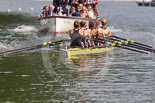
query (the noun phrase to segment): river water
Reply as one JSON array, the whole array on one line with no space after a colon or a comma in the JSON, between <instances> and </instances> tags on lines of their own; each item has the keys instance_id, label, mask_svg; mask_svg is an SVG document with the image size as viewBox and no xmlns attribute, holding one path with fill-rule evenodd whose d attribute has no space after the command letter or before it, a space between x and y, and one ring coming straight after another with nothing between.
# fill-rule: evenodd
<instances>
[{"instance_id":1,"label":"river water","mask_svg":"<svg viewBox=\"0 0 155 103\"><path fill-rule=\"evenodd\" d=\"M18 53L0 56L0 103L154 103L155 101L155 80L154 82L155 74L155 61L154 54L143 54L117 48L112 51L105 53L78 56L70 58L67 58L65 50L60 48L54 48L46 48L30 51L26 51ZM41 36L39 30L40 26L37 17L41 10L41 6L50 4L52 2L46 1L47 2L28 0L0 0L0 51L4 51L38 44L43 42L49 40L49 37ZM113 35L115 35L130 39L153 46L155 42L154 35L155 37L155 24L154 26L155 18L154 7L140 7L134 2L114 2L111 1L107 2L99 2L98 6L100 17L108 19L108 25ZM10 9L10 14L6 11ZM21 11L17 10L21 7ZM29 8L35 8L33 10Z\"/></svg>"}]
</instances>

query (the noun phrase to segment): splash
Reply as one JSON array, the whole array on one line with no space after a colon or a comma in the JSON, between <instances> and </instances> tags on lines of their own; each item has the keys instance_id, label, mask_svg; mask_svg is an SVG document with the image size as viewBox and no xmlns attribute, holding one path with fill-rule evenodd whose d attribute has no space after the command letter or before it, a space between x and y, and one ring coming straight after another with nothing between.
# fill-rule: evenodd
<instances>
[{"instance_id":1,"label":"splash","mask_svg":"<svg viewBox=\"0 0 155 103\"><path fill-rule=\"evenodd\" d=\"M23 25L19 26L14 29L8 29L8 31L17 33L26 34L32 34L38 31L38 29L33 26L28 26Z\"/></svg>"},{"instance_id":2,"label":"splash","mask_svg":"<svg viewBox=\"0 0 155 103\"><path fill-rule=\"evenodd\" d=\"M148 40L152 47L155 49L155 43L154 45L155 41L155 35L149 32L148 31L148 35L146 37L150 40Z\"/></svg>"},{"instance_id":3,"label":"splash","mask_svg":"<svg viewBox=\"0 0 155 103\"><path fill-rule=\"evenodd\" d=\"M122 30L117 28L114 26L109 26L108 29L113 33L123 32L122 31Z\"/></svg>"},{"instance_id":4,"label":"splash","mask_svg":"<svg viewBox=\"0 0 155 103\"><path fill-rule=\"evenodd\" d=\"M19 46L19 42L16 40L12 41L4 40L5 41L1 41L0 44L0 52L2 52L15 49L15 48L19 48L23 45L20 44Z\"/></svg>"},{"instance_id":5,"label":"splash","mask_svg":"<svg viewBox=\"0 0 155 103\"><path fill-rule=\"evenodd\" d=\"M0 44L0 52L5 52L3 51L14 49L13 45L12 47L13 41L11 44L1 43Z\"/></svg>"}]
</instances>

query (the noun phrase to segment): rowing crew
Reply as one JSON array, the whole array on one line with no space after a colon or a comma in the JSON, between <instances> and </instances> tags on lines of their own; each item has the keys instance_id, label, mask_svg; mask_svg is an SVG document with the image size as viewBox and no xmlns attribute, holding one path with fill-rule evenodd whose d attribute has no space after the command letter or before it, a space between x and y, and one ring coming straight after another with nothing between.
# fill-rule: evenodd
<instances>
[{"instance_id":1,"label":"rowing crew","mask_svg":"<svg viewBox=\"0 0 155 103\"><path fill-rule=\"evenodd\" d=\"M69 34L71 38L71 47L79 47L86 48L98 46L103 45L103 42L102 44L98 42L94 42L93 39L98 39L103 40L106 35L111 35L111 31L110 33L109 29L106 28L107 21L106 19L102 19L101 21L102 25L100 28L100 22L99 20L93 21L89 21L89 26L87 29L87 23L88 22L84 21L79 22L77 19L74 23L74 29L69 30Z\"/></svg>"}]
</instances>

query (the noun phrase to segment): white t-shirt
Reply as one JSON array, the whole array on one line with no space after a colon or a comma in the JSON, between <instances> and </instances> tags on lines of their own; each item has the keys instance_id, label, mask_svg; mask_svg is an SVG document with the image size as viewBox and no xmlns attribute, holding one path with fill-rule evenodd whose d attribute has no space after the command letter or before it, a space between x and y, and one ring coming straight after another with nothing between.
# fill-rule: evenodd
<instances>
[{"instance_id":1,"label":"white t-shirt","mask_svg":"<svg viewBox=\"0 0 155 103\"><path fill-rule=\"evenodd\" d=\"M88 14L93 18L91 19L96 19L96 15L95 15L93 10L89 11L88 10Z\"/></svg>"}]
</instances>

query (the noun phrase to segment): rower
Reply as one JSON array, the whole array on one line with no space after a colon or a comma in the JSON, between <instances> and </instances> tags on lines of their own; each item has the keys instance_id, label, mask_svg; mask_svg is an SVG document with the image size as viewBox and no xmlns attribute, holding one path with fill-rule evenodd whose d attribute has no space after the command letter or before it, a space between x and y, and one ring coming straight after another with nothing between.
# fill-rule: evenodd
<instances>
[{"instance_id":1,"label":"rower","mask_svg":"<svg viewBox=\"0 0 155 103\"><path fill-rule=\"evenodd\" d=\"M100 27L100 20L97 19L95 20L96 24L96 29L99 29Z\"/></svg>"},{"instance_id":2,"label":"rower","mask_svg":"<svg viewBox=\"0 0 155 103\"><path fill-rule=\"evenodd\" d=\"M95 23L92 19L90 22L89 20L89 28L84 31L84 34L86 38L86 42L88 43L88 47L94 47L95 46L93 41L91 41L94 37L96 34L97 30L95 28Z\"/></svg>"},{"instance_id":3,"label":"rower","mask_svg":"<svg viewBox=\"0 0 155 103\"><path fill-rule=\"evenodd\" d=\"M79 32L79 30L80 24L78 20L77 19L74 23L74 29L69 30L69 34L71 38L71 47L82 47L81 42L82 36Z\"/></svg>"},{"instance_id":4,"label":"rower","mask_svg":"<svg viewBox=\"0 0 155 103\"><path fill-rule=\"evenodd\" d=\"M85 21L81 21L80 24L80 28L79 32L82 36L81 43L83 47L84 48L88 47L88 44L86 43L85 34L84 36L84 31L88 29L86 28L87 26L87 22Z\"/></svg>"},{"instance_id":5,"label":"rower","mask_svg":"<svg viewBox=\"0 0 155 103\"><path fill-rule=\"evenodd\" d=\"M80 24L80 28L79 33L83 36L84 36L84 32L87 28L86 29L87 25L86 21L81 21Z\"/></svg>"},{"instance_id":6,"label":"rower","mask_svg":"<svg viewBox=\"0 0 155 103\"><path fill-rule=\"evenodd\" d=\"M94 39L97 39L100 40L101 42L95 42L95 44L96 46L100 46L103 45L103 43L105 40L104 40L104 37L105 37L104 33L103 33L103 29L100 27L100 20L96 19L96 32L95 32ZM101 43L102 42L102 43Z\"/></svg>"},{"instance_id":7,"label":"rower","mask_svg":"<svg viewBox=\"0 0 155 103\"><path fill-rule=\"evenodd\" d=\"M100 26L100 20L96 19L96 30L98 31L97 36L95 39L100 39L98 38L102 39L104 39L102 38L106 35L103 34L103 30Z\"/></svg>"},{"instance_id":8,"label":"rower","mask_svg":"<svg viewBox=\"0 0 155 103\"><path fill-rule=\"evenodd\" d=\"M103 19L101 20L102 26L101 27L103 30L104 35L111 35L111 34L110 30L106 28L107 20L108 19Z\"/></svg>"},{"instance_id":9,"label":"rower","mask_svg":"<svg viewBox=\"0 0 155 103\"><path fill-rule=\"evenodd\" d=\"M111 37L111 33L109 29L106 27L107 21L107 19L103 19L101 20L102 26L101 27L103 31L104 39L105 43L107 39L108 41L112 39L109 39L114 37ZM109 36L110 36L110 37L109 38Z\"/></svg>"}]
</instances>

